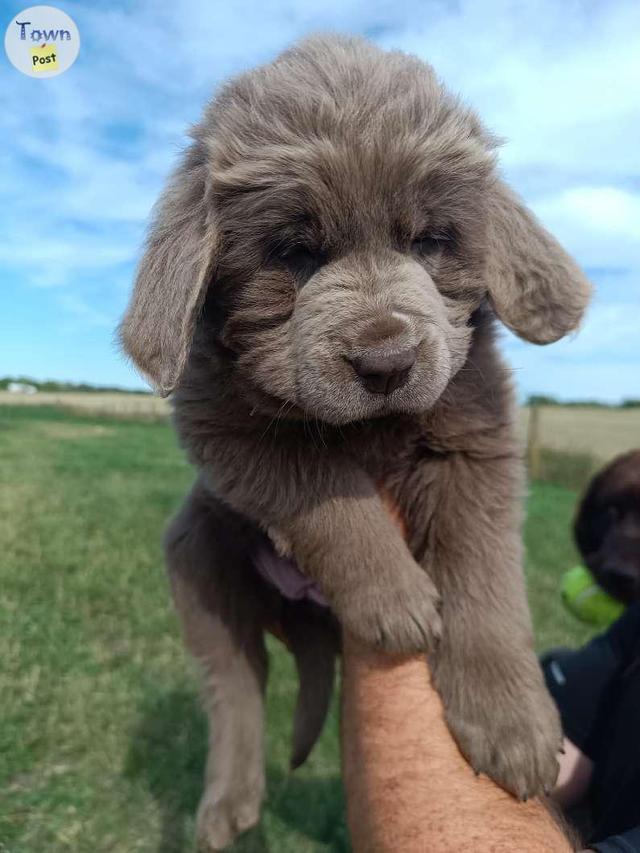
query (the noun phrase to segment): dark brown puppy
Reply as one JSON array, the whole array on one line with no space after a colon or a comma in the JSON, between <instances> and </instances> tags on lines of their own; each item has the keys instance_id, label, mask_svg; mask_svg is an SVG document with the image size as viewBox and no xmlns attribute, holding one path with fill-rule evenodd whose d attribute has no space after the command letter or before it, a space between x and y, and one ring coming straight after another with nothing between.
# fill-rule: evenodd
<instances>
[{"instance_id":1,"label":"dark brown puppy","mask_svg":"<svg viewBox=\"0 0 640 853\"><path fill-rule=\"evenodd\" d=\"M600 585L611 595L627 605L640 599L640 450L633 450L616 458L593 478L579 506L574 529L576 542L584 561Z\"/></svg>"},{"instance_id":2,"label":"dark brown puppy","mask_svg":"<svg viewBox=\"0 0 640 853\"><path fill-rule=\"evenodd\" d=\"M198 815L201 844L217 850L257 820L264 786L262 704L266 670L262 628L278 617L288 635L303 679L296 724L295 760L303 759L322 721L332 673L332 620L315 605L285 604L255 570L256 555L270 539L319 585L341 623L363 640L391 651L427 651L453 734L470 763L522 798L554 784L561 731L535 656L521 567L520 521L523 480L520 452L514 437L512 395L508 374L494 346L494 315L525 339L546 344L578 326L590 292L580 270L495 174L495 143L474 115L445 91L427 64L399 52L387 53L359 39L319 37L302 42L269 65L238 77L223 87L192 134L193 142L160 201L121 334L128 354L163 393L173 392L176 430L201 476L166 538L173 589L188 645L203 664L212 720L207 785ZM407 520L407 543L384 508L377 488L383 487Z\"/></svg>"}]
</instances>

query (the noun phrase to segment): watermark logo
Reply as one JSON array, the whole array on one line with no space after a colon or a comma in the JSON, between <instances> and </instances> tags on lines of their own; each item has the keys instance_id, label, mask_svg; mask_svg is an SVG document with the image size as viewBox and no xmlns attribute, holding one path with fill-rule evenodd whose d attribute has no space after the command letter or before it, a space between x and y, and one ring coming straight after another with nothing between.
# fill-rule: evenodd
<instances>
[{"instance_id":1,"label":"watermark logo","mask_svg":"<svg viewBox=\"0 0 640 853\"><path fill-rule=\"evenodd\" d=\"M5 50L10 61L19 71L31 77L44 78L56 76L67 70L76 60L80 46L79 32L74 22L65 12L50 6L35 6L26 9L14 17L7 28L5 36Z\"/></svg>"}]
</instances>

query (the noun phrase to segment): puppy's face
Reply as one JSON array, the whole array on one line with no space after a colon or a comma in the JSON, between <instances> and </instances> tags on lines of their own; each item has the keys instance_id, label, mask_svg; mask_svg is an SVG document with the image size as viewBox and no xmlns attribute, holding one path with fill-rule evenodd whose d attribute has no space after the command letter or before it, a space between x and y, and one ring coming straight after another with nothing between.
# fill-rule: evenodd
<instances>
[{"instance_id":1,"label":"puppy's face","mask_svg":"<svg viewBox=\"0 0 640 853\"><path fill-rule=\"evenodd\" d=\"M528 340L545 344L577 326L590 291L578 268L494 174L493 144L474 114L446 93L427 64L399 53L386 53L361 40L330 37L307 40L264 67L232 80L211 104L194 133L194 141L160 201L121 334L126 351L163 392L169 393L179 380L198 329L198 346L221 347L233 367L239 393L257 396L270 411L276 405L337 424L394 412L418 412L432 407L466 359L472 334L471 315L485 300L511 329Z\"/></svg>"},{"instance_id":2,"label":"puppy's face","mask_svg":"<svg viewBox=\"0 0 640 853\"><path fill-rule=\"evenodd\" d=\"M610 594L624 603L640 600L640 451L635 451L618 458L594 478L581 504L575 526L576 540L586 565L591 570L599 584Z\"/></svg>"},{"instance_id":3,"label":"puppy's face","mask_svg":"<svg viewBox=\"0 0 640 853\"><path fill-rule=\"evenodd\" d=\"M470 316L484 298L482 248L486 239L486 185L492 164L490 157L478 143L461 152L456 172L428 146L408 147L406 140L368 141L357 133L346 140L309 140L279 167L267 157L253 164L264 180L240 193L226 191L218 196L218 213L223 245L216 287L206 309L221 312L220 341L233 354L239 383L258 386L267 396L289 402L314 417L337 424L393 412L415 412L430 408L465 361L471 338Z\"/></svg>"}]
</instances>

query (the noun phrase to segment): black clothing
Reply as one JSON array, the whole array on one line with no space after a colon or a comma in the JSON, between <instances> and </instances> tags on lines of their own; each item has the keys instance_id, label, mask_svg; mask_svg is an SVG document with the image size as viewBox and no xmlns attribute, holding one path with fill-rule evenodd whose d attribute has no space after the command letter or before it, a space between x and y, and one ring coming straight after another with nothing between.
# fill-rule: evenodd
<instances>
[{"instance_id":1,"label":"black clothing","mask_svg":"<svg viewBox=\"0 0 640 853\"><path fill-rule=\"evenodd\" d=\"M558 706L566 736L595 763L588 803L593 825L592 836L586 841L592 849L605 853L640 853L640 603L631 606L608 630L577 651L561 650L547 654L542 661L548 687Z\"/></svg>"}]
</instances>

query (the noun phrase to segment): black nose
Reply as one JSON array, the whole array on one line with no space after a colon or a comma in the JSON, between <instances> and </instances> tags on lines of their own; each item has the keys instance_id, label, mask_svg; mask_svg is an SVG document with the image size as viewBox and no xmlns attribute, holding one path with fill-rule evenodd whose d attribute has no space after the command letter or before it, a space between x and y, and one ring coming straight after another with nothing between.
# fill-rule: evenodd
<instances>
[{"instance_id":1,"label":"black nose","mask_svg":"<svg viewBox=\"0 0 640 853\"><path fill-rule=\"evenodd\" d=\"M405 384L416 359L416 347L390 353L378 353L374 352L358 357L349 360L365 388L372 393L381 394L389 394Z\"/></svg>"}]
</instances>

